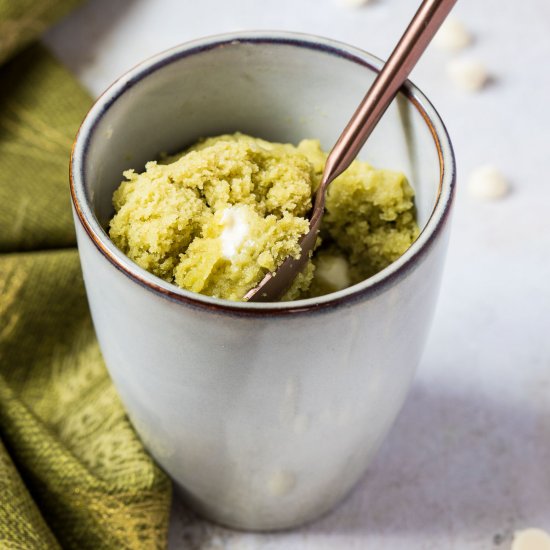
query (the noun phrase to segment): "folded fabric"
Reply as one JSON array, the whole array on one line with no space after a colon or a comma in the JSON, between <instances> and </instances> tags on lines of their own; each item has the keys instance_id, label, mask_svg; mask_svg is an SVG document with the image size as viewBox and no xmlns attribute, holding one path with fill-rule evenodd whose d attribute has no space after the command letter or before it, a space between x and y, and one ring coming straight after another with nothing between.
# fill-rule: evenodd
<instances>
[{"instance_id":1,"label":"folded fabric","mask_svg":"<svg viewBox=\"0 0 550 550\"><path fill-rule=\"evenodd\" d=\"M67 13L74 7L82 1L80 0L0 0L0 64L35 39L50 25Z\"/></svg>"},{"instance_id":2,"label":"folded fabric","mask_svg":"<svg viewBox=\"0 0 550 550\"><path fill-rule=\"evenodd\" d=\"M71 143L91 100L74 79L42 47L33 45L11 58L0 68L0 434L0 548L148 549L165 547L172 484L143 449L126 416L104 366L89 315L74 238L67 179ZM73 5L75 1L0 0L0 61L7 58Z\"/></svg>"}]
</instances>

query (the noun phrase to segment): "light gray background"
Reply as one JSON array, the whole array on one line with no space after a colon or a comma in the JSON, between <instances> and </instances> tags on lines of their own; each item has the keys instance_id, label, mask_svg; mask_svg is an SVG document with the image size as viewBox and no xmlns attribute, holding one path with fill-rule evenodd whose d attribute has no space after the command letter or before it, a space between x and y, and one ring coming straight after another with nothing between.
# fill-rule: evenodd
<instances>
[{"instance_id":1,"label":"light gray background","mask_svg":"<svg viewBox=\"0 0 550 550\"><path fill-rule=\"evenodd\" d=\"M432 100L448 126L458 157L459 187L446 274L433 330L413 389L396 424L360 486L332 515L294 532L265 535L234 533L197 520L175 503L170 535L170 549L358 549L423 550L509 548L513 530L533 526L550 529L550 174L550 3L546 0L461 0L454 13L475 33L476 43L462 54L485 61L494 80L483 92L472 95L458 91L445 75L445 66L451 56L432 48L413 73L413 80ZM279 29L303 31L343 40L385 58L418 4L411 0L376 0L362 9L345 8L332 0L92 0L48 33L45 41L95 96L115 78L145 57L182 42L205 35L242 29ZM501 202L481 203L467 195L467 176L478 164L495 163L513 183L513 193Z\"/></svg>"}]
</instances>

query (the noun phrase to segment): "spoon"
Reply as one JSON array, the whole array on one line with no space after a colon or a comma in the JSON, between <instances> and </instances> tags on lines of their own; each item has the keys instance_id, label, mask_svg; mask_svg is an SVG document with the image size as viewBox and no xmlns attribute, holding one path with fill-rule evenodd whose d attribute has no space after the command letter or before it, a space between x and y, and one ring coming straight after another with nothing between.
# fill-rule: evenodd
<instances>
[{"instance_id":1,"label":"spoon","mask_svg":"<svg viewBox=\"0 0 550 550\"><path fill-rule=\"evenodd\" d=\"M457 0L424 0L395 48L335 144L327 158L320 184L317 191L308 231L300 241L301 253L299 258L287 257L275 272L268 273L257 286L251 289L244 297L244 301L257 302L271 302L279 300L289 288L296 277L306 265L316 241L324 211L326 191L329 184L348 168L357 155L416 64Z\"/></svg>"}]
</instances>

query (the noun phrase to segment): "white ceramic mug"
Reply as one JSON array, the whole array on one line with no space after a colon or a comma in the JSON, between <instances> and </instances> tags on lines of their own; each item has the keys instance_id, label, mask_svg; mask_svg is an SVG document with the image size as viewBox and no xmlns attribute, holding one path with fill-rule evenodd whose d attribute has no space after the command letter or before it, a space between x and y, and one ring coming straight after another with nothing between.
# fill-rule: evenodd
<instances>
[{"instance_id":1,"label":"white ceramic mug","mask_svg":"<svg viewBox=\"0 0 550 550\"><path fill-rule=\"evenodd\" d=\"M106 364L135 427L150 452L175 482L182 495L207 517L230 526L258 530L288 528L312 519L331 509L358 481L400 410L424 346L437 297L444 260L455 177L454 155L445 128L431 104L415 86L408 82L367 143L362 157L379 167L404 170L415 188L421 236L401 258L367 281L328 296L294 302L265 304L235 303L191 293L159 279L137 266L115 247L104 230L113 212L111 198L125 168L140 169L161 152L175 152L199 138L237 130L271 140L296 143L303 138L319 138L324 148L329 150L381 66L381 60L352 47L322 38L282 32L249 32L208 38L183 45L145 61L115 82L89 111L76 139L71 164L71 187L80 255L92 316Z\"/></svg>"}]
</instances>

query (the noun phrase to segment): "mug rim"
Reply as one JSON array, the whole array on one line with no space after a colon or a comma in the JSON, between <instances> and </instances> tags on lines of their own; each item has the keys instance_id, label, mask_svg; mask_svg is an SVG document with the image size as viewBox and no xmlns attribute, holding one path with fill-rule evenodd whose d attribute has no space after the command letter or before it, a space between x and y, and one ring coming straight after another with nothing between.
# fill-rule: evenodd
<instances>
[{"instance_id":1,"label":"mug rim","mask_svg":"<svg viewBox=\"0 0 550 550\"><path fill-rule=\"evenodd\" d=\"M188 291L157 277L136 264L115 246L95 216L85 187L86 175L84 164L94 131L105 113L130 88L156 71L180 59L218 48L239 44L260 44L283 45L315 50L351 61L365 69L378 73L383 65L382 59L358 48L339 41L309 34L283 31L244 31L215 35L187 42L159 53L141 62L125 73L106 89L93 104L84 119L73 142L69 170L70 189L73 207L77 218L96 248L112 265L136 283L161 297L203 310L242 316L276 316L329 310L374 296L407 274L426 253L448 220L456 186L456 164L453 148L444 123L432 104L416 85L407 80L400 91L420 114L432 135L439 159L440 177L436 201L429 217L417 238L401 257L374 275L348 288L319 297L283 302L260 303L231 301Z\"/></svg>"}]
</instances>

